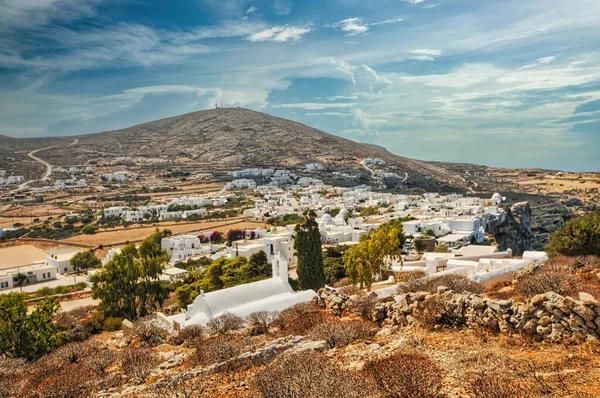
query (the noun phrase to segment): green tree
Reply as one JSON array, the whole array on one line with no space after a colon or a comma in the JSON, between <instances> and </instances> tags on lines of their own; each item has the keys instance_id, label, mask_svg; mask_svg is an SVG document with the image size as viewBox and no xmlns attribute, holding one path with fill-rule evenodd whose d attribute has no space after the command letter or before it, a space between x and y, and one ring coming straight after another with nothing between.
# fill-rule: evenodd
<instances>
[{"instance_id":1,"label":"green tree","mask_svg":"<svg viewBox=\"0 0 600 398\"><path fill-rule=\"evenodd\" d=\"M15 283L16 282L20 289L20 290L22 294L22 288L26 281L27 281L27 277L26 275L19 272L18 272L14 279Z\"/></svg>"},{"instance_id":2,"label":"green tree","mask_svg":"<svg viewBox=\"0 0 600 398\"><path fill-rule=\"evenodd\" d=\"M78 253L71 258L70 262L73 267L76 271L84 270L92 268L97 268L102 264L92 251L84 251Z\"/></svg>"},{"instance_id":3,"label":"green tree","mask_svg":"<svg viewBox=\"0 0 600 398\"><path fill-rule=\"evenodd\" d=\"M426 246L425 241L424 243L423 239L415 239L414 242L414 246L417 252L422 252L425 250Z\"/></svg>"},{"instance_id":4,"label":"green tree","mask_svg":"<svg viewBox=\"0 0 600 398\"><path fill-rule=\"evenodd\" d=\"M382 272L386 257L399 254L400 248L404 241L404 237L401 222L393 221L383 225L378 229L362 239L360 243L349 248L344 255L344 263L348 276L353 283L359 282L361 286L366 286L369 291L372 284L375 280L375 277Z\"/></svg>"},{"instance_id":5,"label":"green tree","mask_svg":"<svg viewBox=\"0 0 600 398\"><path fill-rule=\"evenodd\" d=\"M92 224L88 224L84 226L81 231L85 234L95 234L98 228L98 226Z\"/></svg>"},{"instance_id":6,"label":"green tree","mask_svg":"<svg viewBox=\"0 0 600 398\"><path fill-rule=\"evenodd\" d=\"M199 292L196 289L197 284L186 284L181 286L176 289L175 294L178 305L182 308L186 308L189 304L193 303L194 299L198 296Z\"/></svg>"},{"instance_id":7,"label":"green tree","mask_svg":"<svg viewBox=\"0 0 600 398\"><path fill-rule=\"evenodd\" d=\"M327 284L331 285L340 280L346 277L346 272L343 259L342 257L326 257L324 260L324 272Z\"/></svg>"},{"instance_id":8,"label":"green tree","mask_svg":"<svg viewBox=\"0 0 600 398\"><path fill-rule=\"evenodd\" d=\"M423 232L423 236L436 237L436 234L434 230L432 229L427 229L427 230Z\"/></svg>"},{"instance_id":9,"label":"green tree","mask_svg":"<svg viewBox=\"0 0 600 398\"><path fill-rule=\"evenodd\" d=\"M249 272L248 276L252 277L263 276L269 276L272 272L270 265L268 261L268 258L265 252L261 250L257 253L251 255L249 261Z\"/></svg>"},{"instance_id":10,"label":"green tree","mask_svg":"<svg viewBox=\"0 0 600 398\"><path fill-rule=\"evenodd\" d=\"M325 282L324 268L322 254L321 241L321 237L316 219L316 213L312 210L304 213L302 220L296 225L295 229L296 235L294 245L298 258L298 278L302 289L311 289L316 290L324 286Z\"/></svg>"},{"instance_id":11,"label":"green tree","mask_svg":"<svg viewBox=\"0 0 600 398\"><path fill-rule=\"evenodd\" d=\"M124 246L121 252L117 255L97 273L91 277L93 297L101 300L99 310L109 317L124 317L131 320L145 316L162 304L169 294L165 283L159 280L162 270L162 265L168 258L161 249L159 243L164 231L158 231L144 240L137 249L133 243Z\"/></svg>"},{"instance_id":12,"label":"green tree","mask_svg":"<svg viewBox=\"0 0 600 398\"><path fill-rule=\"evenodd\" d=\"M563 255L571 256L584 255L600 255L600 210L596 210L595 212L570 220L551 234L549 242L546 247L546 251L550 256Z\"/></svg>"},{"instance_id":13,"label":"green tree","mask_svg":"<svg viewBox=\"0 0 600 398\"><path fill-rule=\"evenodd\" d=\"M58 301L48 298L38 304L28 316L24 295L17 293L10 293L0 296L0 355L25 358L29 360L35 360L63 344L67 341L66 332L66 327L55 323L53 319L57 312L59 307Z\"/></svg>"}]
</instances>

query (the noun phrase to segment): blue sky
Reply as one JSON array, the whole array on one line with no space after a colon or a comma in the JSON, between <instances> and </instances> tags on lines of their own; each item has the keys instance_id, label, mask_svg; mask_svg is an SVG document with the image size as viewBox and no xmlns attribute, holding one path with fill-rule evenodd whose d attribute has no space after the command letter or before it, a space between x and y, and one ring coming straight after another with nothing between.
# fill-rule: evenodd
<instances>
[{"instance_id":1,"label":"blue sky","mask_svg":"<svg viewBox=\"0 0 600 398\"><path fill-rule=\"evenodd\" d=\"M258 0L0 0L0 134L18 137L82 134L120 128L143 122L212 107L216 100L227 106L241 106L296 120L336 135L384 146L396 154L419 159L464 162L509 167L539 167L579 171L600 171L600 0L328 0L324 1Z\"/></svg>"}]
</instances>

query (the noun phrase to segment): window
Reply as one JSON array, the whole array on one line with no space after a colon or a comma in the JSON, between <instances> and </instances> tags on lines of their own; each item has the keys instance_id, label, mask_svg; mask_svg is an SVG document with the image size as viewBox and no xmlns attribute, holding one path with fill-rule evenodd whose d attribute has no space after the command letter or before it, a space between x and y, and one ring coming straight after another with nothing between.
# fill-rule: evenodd
<instances>
[{"instance_id":1,"label":"window","mask_svg":"<svg viewBox=\"0 0 600 398\"><path fill-rule=\"evenodd\" d=\"M0 282L0 289L4 289L9 287L8 284L8 282Z\"/></svg>"},{"instance_id":2,"label":"window","mask_svg":"<svg viewBox=\"0 0 600 398\"><path fill-rule=\"evenodd\" d=\"M68 270L68 269L66 266L64 269L65 274L67 272Z\"/></svg>"}]
</instances>

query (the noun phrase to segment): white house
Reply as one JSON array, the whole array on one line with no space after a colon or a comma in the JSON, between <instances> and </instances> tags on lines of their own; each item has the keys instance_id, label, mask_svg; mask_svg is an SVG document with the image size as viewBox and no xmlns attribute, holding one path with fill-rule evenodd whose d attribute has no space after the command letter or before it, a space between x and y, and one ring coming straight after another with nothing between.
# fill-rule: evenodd
<instances>
[{"instance_id":1,"label":"white house","mask_svg":"<svg viewBox=\"0 0 600 398\"><path fill-rule=\"evenodd\" d=\"M108 252L104 258L101 261L102 266L105 266L108 262L114 258L114 256L121 253L121 248L110 248L108 251Z\"/></svg>"},{"instance_id":2,"label":"white house","mask_svg":"<svg viewBox=\"0 0 600 398\"><path fill-rule=\"evenodd\" d=\"M209 254L211 254L211 250L210 247L202 247L198 236L194 235L180 235L178 236L162 238L161 243L161 247L170 257L172 262L184 262L191 257Z\"/></svg>"},{"instance_id":3,"label":"white house","mask_svg":"<svg viewBox=\"0 0 600 398\"><path fill-rule=\"evenodd\" d=\"M112 206L114 207L105 208L103 211L104 214L103 217L106 218L112 217L121 218L125 211L127 211L129 208L125 206Z\"/></svg>"},{"instance_id":4,"label":"white house","mask_svg":"<svg viewBox=\"0 0 600 398\"><path fill-rule=\"evenodd\" d=\"M82 249L72 248L66 248L60 249L50 250L46 252L45 260L47 264L52 266L56 269L59 274L65 274L73 271L74 270L70 262L73 257L76 254L83 251Z\"/></svg>"},{"instance_id":5,"label":"white house","mask_svg":"<svg viewBox=\"0 0 600 398\"><path fill-rule=\"evenodd\" d=\"M39 262L35 262L29 265L19 267L0 270L0 290L5 290L18 287L18 283L17 274L23 274L27 278L24 285L27 285L56 279L57 268L49 265L42 261Z\"/></svg>"}]
</instances>

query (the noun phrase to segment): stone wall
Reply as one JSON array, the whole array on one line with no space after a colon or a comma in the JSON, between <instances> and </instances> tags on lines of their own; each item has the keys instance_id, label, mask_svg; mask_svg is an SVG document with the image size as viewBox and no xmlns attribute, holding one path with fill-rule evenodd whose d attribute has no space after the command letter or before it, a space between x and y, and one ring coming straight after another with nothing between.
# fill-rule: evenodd
<instances>
[{"instance_id":1,"label":"stone wall","mask_svg":"<svg viewBox=\"0 0 600 398\"><path fill-rule=\"evenodd\" d=\"M383 324L406 326L411 325L423 325L437 328L441 327L470 328L485 328L492 331L509 334L520 334L537 340L555 343L564 342L577 342L600 339L600 305L590 297L588 300L575 300L552 292L536 295L526 303L518 303L511 300L496 300L470 293L456 293L441 286L437 293L421 292L409 293L378 301L375 297L370 316L373 321ZM329 312L337 316L350 315L359 315L351 312L357 307L353 303L360 299L358 295L344 295L331 290L321 289L318 293L316 303Z\"/></svg>"}]
</instances>

